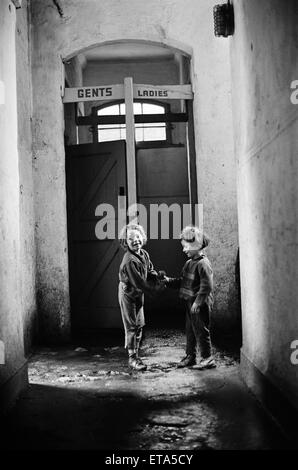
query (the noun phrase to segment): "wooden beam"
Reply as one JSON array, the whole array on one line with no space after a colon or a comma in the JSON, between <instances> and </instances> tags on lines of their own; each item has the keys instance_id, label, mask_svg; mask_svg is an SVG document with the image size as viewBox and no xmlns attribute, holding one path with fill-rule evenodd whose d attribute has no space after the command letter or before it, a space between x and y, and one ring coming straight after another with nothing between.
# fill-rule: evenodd
<instances>
[{"instance_id":1,"label":"wooden beam","mask_svg":"<svg viewBox=\"0 0 298 470\"><path fill-rule=\"evenodd\" d=\"M124 80L125 108L126 110L125 118L126 128L126 152L127 172L128 194L128 207L129 207L137 202L136 185L136 169L135 146L135 125L134 118L133 95L133 81L131 77L126 77Z\"/></svg>"},{"instance_id":2,"label":"wooden beam","mask_svg":"<svg viewBox=\"0 0 298 470\"><path fill-rule=\"evenodd\" d=\"M134 121L136 124L143 123L159 123L182 122L187 122L188 118L187 113L167 113L165 114L150 114L134 115ZM76 125L98 125L125 124L125 115L92 115L88 116L76 116Z\"/></svg>"}]
</instances>

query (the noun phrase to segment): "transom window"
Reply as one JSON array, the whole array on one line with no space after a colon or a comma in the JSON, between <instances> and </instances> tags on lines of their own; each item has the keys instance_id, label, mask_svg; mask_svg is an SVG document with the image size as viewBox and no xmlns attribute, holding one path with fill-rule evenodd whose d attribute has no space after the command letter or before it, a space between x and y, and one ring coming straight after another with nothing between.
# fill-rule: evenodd
<instances>
[{"instance_id":1,"label":"transom window","mask_svg":"<svg viewBox=\"0 0 298 470\"><path fill-rule=\"evenodd\" d=\"M167 130L166 123L160 122L162 123L145 123L135 124L135 137L137 142L148 141L167 141ZM115 124L103 125L99 124L97 128L98 142L120 140L126 138L126 128L125 124ZM165 106L158 104L143 102L134 102L134 114L165 114ZM125 103L119 103L102 107L97 110L97 115L125 115Z\"/></svg>"}]
</instances>

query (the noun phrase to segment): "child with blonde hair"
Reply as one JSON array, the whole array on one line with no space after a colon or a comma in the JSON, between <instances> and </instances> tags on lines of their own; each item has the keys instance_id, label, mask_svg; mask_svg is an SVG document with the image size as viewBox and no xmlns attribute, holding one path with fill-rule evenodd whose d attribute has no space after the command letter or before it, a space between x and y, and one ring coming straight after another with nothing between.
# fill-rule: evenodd
<instances>
[{"instance_id":1,"label":"child with blonde hair","mask_svg":"<svg viewBox=\"0 0 298 470\"><path fill-rule=\"evenodd\" d=\"M213 274L210 262L202 250L209 244L209 239L198 227L192 226L187 226L182 231L180 237L183 250L189 259L185 264L182 270L182 275L178 278L173 278L165 277L166 285L170 287L179 289L179 296L185 300L186 312L186 356L178 363L178 367L186 367L196 365L196 348L199 347L201 360L197 367L201 369L216 367L215 362L212 356L210 333L209 327L210 321L210 315L213 305Z\"/></svg>"},{"instance_id":2,"label":"child with blonde hair","mask_svg":"<svg viewBox=\"0 0 298 470\"><path fill-rule=\"evenodd\" d=\"M119 269L119 301L125 333L125 347L128 351L129 360L128 358L129 365L132 369L140 371L146 370L146 366L139 356L139 352L142 335L142 331L145 324L144 311L144 292L151 292L162 290L162 283L158 282L162 274L155 271L148 253L143 248L147 240L144 228L138 224L131 223L123 227L119 235L119 239L121 246L125 249L125 253Z\"/></svg>"}]
</instances>

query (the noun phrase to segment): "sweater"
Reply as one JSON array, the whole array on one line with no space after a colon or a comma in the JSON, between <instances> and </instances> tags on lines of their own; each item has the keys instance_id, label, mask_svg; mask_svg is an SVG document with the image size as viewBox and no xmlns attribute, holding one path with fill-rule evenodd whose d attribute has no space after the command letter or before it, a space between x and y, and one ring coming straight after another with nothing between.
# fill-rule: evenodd
<instances>
[{"instance_id":1,"label":"sweater","mask_svg":"<svg viewBox=\"0 0 298 470\"><path fill-rule=\"evenodd\" d=\"M155 291L151 281L155 281L158 275L154 268L147 251L141 249L139 255L127 249L122 260L119 271L119 281L123 283L125 294L129 296L132 299L141 298L144 292L151 293L149 292Z\"/></svg>"},{"instance_id":2,"label":"sweater","mask_svg":"<svg viewBox=\"0 0 298 470\"><path fill-rule=\"evenodd\" d=\"M176 278L169 278L168 286L170 287L179 289L179 297L193 302L199 307L206 303L210 309L213 307L213 273L210 262L204 254L201 253L186 262L182 270L181 276Z\"/></svg>"}]
</instances>

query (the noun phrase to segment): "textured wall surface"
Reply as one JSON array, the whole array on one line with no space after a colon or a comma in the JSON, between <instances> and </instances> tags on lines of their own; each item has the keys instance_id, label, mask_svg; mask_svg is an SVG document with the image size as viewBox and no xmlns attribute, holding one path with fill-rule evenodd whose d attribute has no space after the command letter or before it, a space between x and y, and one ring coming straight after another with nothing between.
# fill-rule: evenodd
<instances>
[{"instance_id":1,"label":"textured wall surface","mask_svg":"<svg viewBox=\"0 0 298 470\"><path fill-rule=\"evenodd\" d=\"M15 8L11 2L4 0L0 5L0 80L2 88L0 106L0 190L0 241L1 245L0 256L0 340L4 342L5 364L0 365L0 382L1 388L8 382L10 378L16 376L25 363L24 354L23 327L21 293L21 271L20 226L19 172L17 138L17 100L15 34L15 27L16 23Z\"/></svg>"},{"instance_id":2,"label":"textured wall surface","mask_svg":"<svg viewBox=\"0 0 298 470\"><path fill-rule=\"evenodd\" d=\"M298 77L297 49L298 45L298 32L297 28L298 14L297 2L290 0L281 3L275 0L261 2L254 0L248 2L238 0L235 5L236 31L231 43L233 104L235 123L235 139L238 174L238 198L243 327L243 353L297 408L298 388L297 384L298 368L290 362L292 340L298 339L297 295L298 271L297 265L298 247L298 203L297 199L298 171L297 151L298 107L290 102L290 83Z\"/></svg>"},{"instance_id":3,"label":"textured wall surface","mask_svg":"<svg viewBox=\"0 0 298 470\"><path fill-rule=\"evenodd\" d=\"M32 141L31 128L32 106L31 83L31 55L29 38L28 15L28 0L22 2L22 7L16 11L16 57L17 91L18 131L19 170L20 198L20 244L21 266L21 292L24 327L25 351L29 352L33 340L36 339L37 329L37 319L35 289L35 264L34 211L33 194L34 196L32 166Z\"/></svg>"},{"instance_id":4,"label":"textured wall surface","mask_svg":"<svg viewBox=\"0 0 298 470\"><path fill-rule=\"evenodd\" d=\"M50 0L35 0L32 4L33 56L33 137L35 180L36 236L37 250L37 284L41 317L48 338L67 337L69 330L69 314L67 240L65 194L65 176L63 138L63 109L59 88L63 84L62 59L67 59L89 47L114 41L129 40L150 41L179 49L191 56L192 82L195 94L194 111L196 138L199 202L204 204L205 227L212 239L209 255L214 266L216 282L216 301L213 321L223 327L229 328L237 317L237 308L234 272L237 250L237 225L234 163L230 95L230 71L228 57L228 40L215 38L213 31L213 2L206 0L190 0L182 1L156 0L146 1L88 0L83 3L73 0L59 3L61 8L57 8L57 3Z\"/></svg>"}]
</instances>

